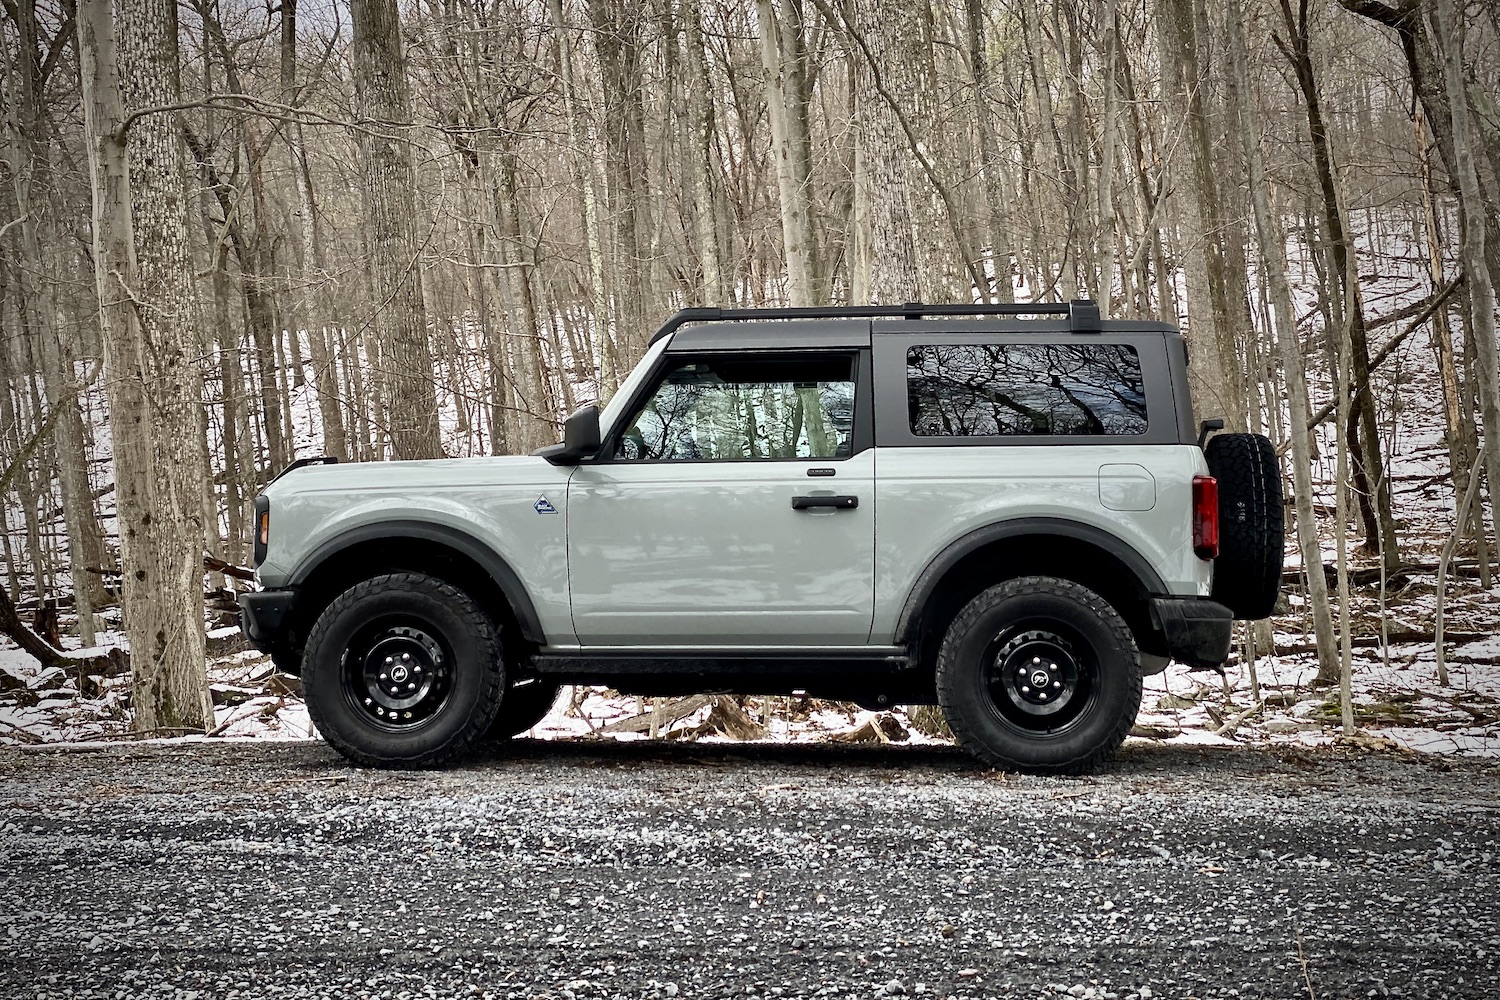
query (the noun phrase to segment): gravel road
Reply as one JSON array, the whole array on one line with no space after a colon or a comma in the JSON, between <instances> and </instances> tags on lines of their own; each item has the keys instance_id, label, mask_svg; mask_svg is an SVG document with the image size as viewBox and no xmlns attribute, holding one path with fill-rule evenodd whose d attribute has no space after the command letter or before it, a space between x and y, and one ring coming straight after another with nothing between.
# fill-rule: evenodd
<instances>
[{"instance_id":1,"label":"gravel road","mask_svg":"<svg viewBox=\"0 0 1500 1000\"><path fill-rule=\"evenodd\" d=\"M352 770L320 743L118 745L91 752L0 750L0 997L669 997L773 996L1089 997L1494 997L1500 994L1500 771L1490 762L1300 750L1268 752L1129 744L1109 772L1091 779L1035 779L983 772L958 752L937 749L515 742L461 768L427 774Z\"/></svg>"}]
</instances>

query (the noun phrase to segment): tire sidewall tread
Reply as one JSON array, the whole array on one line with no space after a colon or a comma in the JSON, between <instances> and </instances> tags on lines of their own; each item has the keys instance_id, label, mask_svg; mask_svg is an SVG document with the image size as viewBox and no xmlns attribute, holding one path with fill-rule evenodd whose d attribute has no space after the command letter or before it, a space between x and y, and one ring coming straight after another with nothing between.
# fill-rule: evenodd
<instances>
[{"instance_id":1,"label":"tire sidewall tread","mask_svg":"<svg viewBox=\"0 0 1500 1000\"><path fill-rule=\"evenodd\" d=\"M971 600L951 622L940 647L937 665L937 692L944 715L959 745L992 767L1029 773L1074 775L1094 771L1113 756L1135 722L1143 692L1138 648L1127 624L1105 599L1082 585L1057 577L1021 577L990 587ZM1089 717L1076 731L1058 739L1032 740L999 722L984 690L987 668L981 657L993 637L1008 622L1038 611L1054 614L1094 645L1099 689Z\"/></svg>"},{"instance_id":2,"label":"tire sidewall tread","mask_svg":"<svg viewBox=\"0 0 1500 1000\"><path fill-rule=\"evenodd\" d=\"M311 720L326 742L353 763L371 768L433 768L469 751L489 729L498 712L504 689L505 674L498 627L465 592L435 577L419 573L391 573L364 580L337 597L319 617L309 634L303 668L304 695ZM362 719L344 695L342 659L347 643L372 614L407 609L430 618L455 656L453 691L433 724L407 734L385 731Z\"/></svg>"},{"instance_id":3,"label":"tire sidewall tread","mask_svg":"<svg viewBox=\"0 0 1500 1000\"><path fill-rule=\"evenodd\" d=\"M1230 608L1236 618L1254 620L1270 616L1279 597L1284 557L1284 516L1282 480L1274 446L1263 434L1219 434L1210 439L1204 450L1206 461L1219 486L1219 521L1220 551L1215 563L1211 598Z\"/></svg>"}]
</instances>

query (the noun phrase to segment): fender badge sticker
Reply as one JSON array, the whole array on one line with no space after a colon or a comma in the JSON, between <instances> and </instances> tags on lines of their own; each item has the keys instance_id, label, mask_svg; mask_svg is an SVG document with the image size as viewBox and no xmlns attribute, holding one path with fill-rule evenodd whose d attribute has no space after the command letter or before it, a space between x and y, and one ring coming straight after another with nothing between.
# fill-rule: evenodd
<instances>
[{"instance_id":1,"label":"fender badge sticker","mask_svg":"<svg viewBox=\"0 0 1500 1000\"><path fill-rule=\"evenodd\" d=\"M555 506L544 496L542 496L532 505L538 514L553 514L557 513Z\"/></svg>"}]
</instances>

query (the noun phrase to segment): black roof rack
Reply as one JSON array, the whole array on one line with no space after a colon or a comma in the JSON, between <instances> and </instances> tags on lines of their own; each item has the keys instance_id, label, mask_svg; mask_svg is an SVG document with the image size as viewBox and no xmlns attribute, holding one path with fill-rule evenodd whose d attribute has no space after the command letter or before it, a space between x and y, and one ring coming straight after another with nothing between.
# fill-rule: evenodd
<instances>
[{"instance_id":1,"label":"black roof rack","mask_svg":"<svg viewBox=\"0 0 1500 1000\"><path fill-rule=\"evenodd\" d=\"M912 320L937 316L996 316L1050 314L1068 317L1071 331L1078 333L1096 333L1100 331L1101 319L1098 305L1094 300L1075 299L1067 303L962 304L935 305L912 302L897 306L847 306L748 308L693 307L681 309L662 325L651 338L652 345L687 324L704 322L805 319L835 319L888 318Z\"/></svg>"}]
</instances>

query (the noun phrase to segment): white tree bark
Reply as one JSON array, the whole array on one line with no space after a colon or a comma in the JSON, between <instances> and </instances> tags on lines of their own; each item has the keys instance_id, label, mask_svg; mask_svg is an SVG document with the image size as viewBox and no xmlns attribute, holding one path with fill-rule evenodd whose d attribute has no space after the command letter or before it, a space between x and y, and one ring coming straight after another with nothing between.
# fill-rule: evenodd
<instances>
[{"instance_id":1,"label":"white tree bark","mask_svg":"<svg viewBox=\"0 0 1500 1000\"><path fill-rule=\"evenodd\" d=\"M134 0L122 4L119 25L114 24L109 3L85 2L78 7L79 50L93 199L94 259L112 422L123 571L123 615L132 650L134 725L140 732L168 728L205 729L213 720L205 672L202 589L202 456L196 453L201 392L195 298L186 254L186 192L177 118L169 113L138 118L126 147L122 90L155 106L177 99L175 5Z\"/></svg>"},{"instance_id":2,"label":"white tree bark","mask_svg":"<svg viewBox=\"0 0 1500 1000\"><path fill-rule=\"evenodd\" d=\"M914 232L911 167L895 109L878 93L871 68L855 54L859 89L855 99L858 118L858 163L856 173L856 221L865 251L857 265L864 273L855 277L852 304L894 304L923 299L926 287L917 265ZM857 0L854 30L859 32L875 66L890 66L888 55L897 49L901 17L896 9L873 0Z\"/></svg>"},{"instance_id":3,"label":"white tree bark","mask_svg":"<svg viewBox=\"0 0 1500 1000\"><path fill-rule=\"evenodd\" d=\"M772 0L757 0L758 29L765 76L765 92L780 201L780 212L788 278L787 296L790 306L812 306L820 297L819 254L813 219L814 212L808 151L807 110L801 84L804 55L797 0L783 0L784 12L778 13Z\"/></svg>"},{"instance_id":4,"label":"white tree bark","mask_svg":"<svg viewBox=\"0 0 1500 1000\"><path fill-rule=\"evenodd\" d=\"M1483 427L1483 456L1492 504L1500 478L1500 360L1496 353L1495 292L1486 260L1485 209L1477 177L1467 95L1463 85L1461 19L1448 0L1438 0L1426 10L1434 20L1439 47L1448 54L1444 61L1446 86L1452 118L1453 147L1463 224L1462 256L1469 289L1476 352L1479 363L1477 370ZM1494 524L1496 546L1500 548L1500 518Z\"/></svg>"}]
</instances>

